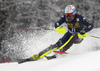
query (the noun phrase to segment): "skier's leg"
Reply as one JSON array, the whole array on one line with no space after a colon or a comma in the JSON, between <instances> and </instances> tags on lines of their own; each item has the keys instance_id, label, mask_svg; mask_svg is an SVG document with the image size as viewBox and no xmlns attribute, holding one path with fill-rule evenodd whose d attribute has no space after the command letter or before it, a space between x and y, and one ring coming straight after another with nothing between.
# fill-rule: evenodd
<instances>
[{"instance_id":1,"label":"skier's leg","mask_svg":"<svg viewBox=\"0 0 100 71\"><path fill-rule=\"evenodd\" d=\"M71 36L70 37L60 48L59 46L60 51L64 52L70 48L76 40L77 38L77 37L73 35Z\"/></svg>"},{"instance_id":2,"label":"skier's leg","mask_svg":"<svg viewBox=\"0 0 100 71\"><path fill-rule=\"evenodd\" d=\"M53 51L59 48L61 50L59 51L64 51L68 49L73 43L74 42L76 42L74 40L76 39L75 36L74 37L71 33L67 32L57 43L51 46L50 46L42 51L38 54L34 55L33 56L29 58L24 60L23 62L30 61L34 61L38 59L42 58ZM67 41L67 42L66 43L66 41Z\"/></svg>"},{"instance_id":3,"label":"skier's leg","mask_svg":"<svg viewBox=\"0 0 100 71\"><path fill-rule=\"evenodd\" d=\"M59 50L63 52L70 48L77 38L77 36L71 34L71 33L68 32L56 43L58 48L59 48ZM52 55L54 56L45 56L48 60L51 59L56 58L56 54Z\"/></svg>"},{"instance_id":4,"label":"skier's leg","mask_svg":"<svg viewBox=\"0 0 100 71\"><path fill-rule=\"evenodd\" d=\"M73 41L74 43L77 38L68 31L56 44L57 44L59 49L61 50L59 51L65 51L71 47L73 43ZM60 43L60 44L59 45L59 43Z\"/></svg>"},{"instance_id":5,"label":"skier's leg","mask_svg":"<svg viewBox=\"0 0 100 71\"><path fill-rule=\"evenodd\" d=\"M38 54L36 54L29 58L25 59L18 59L18 62L19 64L25 62L30 61L34 61L44 57L45 56L53 51L57 49L57 44L53 44L55 45L52 45L42 51Z\"/></svg>"},{"instance_id":6,"label":"skier's leg","mask_svg":"<svg viewBox=\"0 0 100 71\"><path fill-rule=\"evenodd\" d=\"M73 44L74 42L74 44L78 44L82 42L84 40L79 38L78 39L77 35L70 35L69 33L67 34L71 37L68 38L68 36L62 38L61 41L64 43L63 44L63 45L59 47L60 51L64 52L65 51L69 49ZM65 40L63 39L69 39L67 41ZM66 41L67 42L64 42L62 41Z\"/></svg>"},{"instance_id":7,"label":"skier's leg","mask_svg":"<svg viewBox=\"0 0 100 71\"><path fill-rule=\"evenodd\" d=\"M34 55L32 56L33 60L38 60L36 59L42 58L53 51L59 48L61 50L59 51L64 51L71 47L71 46L75 41L77 38L69 32L67 32L60 40L59 39L57 43L51 46L50 46L42 51L38 54L38 58L34 57Z\"/></svg>"},{"instance_id":8,"label":"skier's leg","mask_svg":"<svg viewBox=\"0 0 100 71\"><path fill-rule=\"evenodd\" d=\"M56 44L52 45L45 49L39 53L39 58L43 58L45 56L58 48L58 46L59 45Z\"/></svg>"},{"instance_id":9,"label":"skier's leg","mask_svg":"<svg viewBox=\"0 0 100 71\"><path fill-rule=\"evenodd\" d=\"M60 40L59 39L57 43L51 46L50 46L39 53L39 58L42 58L53 51L57 49L63 45L70 37L72 34L68 32L66 33L65 34ZM61 49L62 48L60 48L60 49ZM34 57L33 56L33 58L34 58Z\"/></svg>"}]
</instances>

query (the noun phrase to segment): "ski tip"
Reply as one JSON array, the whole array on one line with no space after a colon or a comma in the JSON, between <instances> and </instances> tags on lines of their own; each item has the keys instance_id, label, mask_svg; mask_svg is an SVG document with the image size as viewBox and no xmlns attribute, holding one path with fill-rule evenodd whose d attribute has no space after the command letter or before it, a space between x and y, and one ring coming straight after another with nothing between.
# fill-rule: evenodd
<instances>
[{"instance_id":1,"label":"ski tip","mask_svg":"<svg viewBox=\"0 0 100 71\"><path fill-rule=\"evenodd\" d=\"M18 64L20 64L26 62L25 59L17 59Z\"/></svg>"}]
</instances>

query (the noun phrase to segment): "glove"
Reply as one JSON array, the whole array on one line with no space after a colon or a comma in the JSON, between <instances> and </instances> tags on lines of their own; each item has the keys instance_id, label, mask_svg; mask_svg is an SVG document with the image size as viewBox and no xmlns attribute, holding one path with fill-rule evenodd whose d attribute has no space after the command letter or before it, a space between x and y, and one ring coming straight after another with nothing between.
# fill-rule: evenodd
<instances>
[{"instance_id":1,"label":"glove","mask_svg":"<svg viewBox=\"0 0 100 71\"><path fill-rule=\"evenodd\" d=\"M82 35L84 35L86 32L83 30L81 30L80 33Z\"/></svg>"},{"instance_id":2,"label":"glove","mask_svg":"<svg viewBox=\"0 0 100 71\"><path fill-rule=\"evenodd\" d=\"M79 34L78 32L78 37L82 39L86 37L87 35L85 31L83 30L81 30Z\"/></svg>"}]
</instances>

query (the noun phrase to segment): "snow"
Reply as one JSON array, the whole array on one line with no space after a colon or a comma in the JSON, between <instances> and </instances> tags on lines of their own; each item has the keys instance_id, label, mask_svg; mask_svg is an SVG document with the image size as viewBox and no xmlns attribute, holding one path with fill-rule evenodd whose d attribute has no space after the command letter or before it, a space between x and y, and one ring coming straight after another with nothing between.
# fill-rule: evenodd
<instances>
[{"instance_id":1,"label":"snow","mask_svg":"<svg viewBox=\"0 0 100 71\"><path fill-rule=\"evenodd\" d=\"M91 37L86 37L82 43L73 45L67 52L70 54L64 54L62 55L58 54L56 59L48 60L47 60L44 58L37 61L32 62L28 62L21 64L15 63L17 62L13 63L6 63L0 64L0 70L5 71L32 71L30 70L37 71L100 71L100 43L99 45L100 39L95 38ZM51 45L50 44L50 42L53 43L57 41L62 35L58 35L59 34L55 32L50 32L44 36L42 36L44 37L40 39L40 38L38 39L42 40L44 39L44 41L40 43L38 40L37 42L39 42L38 44L41 45L41 49L39 50L43 49L42 45L45 46ZM100 29L98 28L96 29L94 29L90 32L87 34L98 36L100 36L100 32L99 34ZM55 41L51 41L49 38L50 41L44 42L48 39L45 39L46 38L48 37L53 37L51 38L56 40ZM55 34L58 36L56 36L58 38L55 38L55 37L54 35L50 36L50 34ZM46 42L45 43L45 44L42 43ZM32 51L31 49L30 51ZM37 46L38 48L38 45Z\"/></svg>"}]
</instances>

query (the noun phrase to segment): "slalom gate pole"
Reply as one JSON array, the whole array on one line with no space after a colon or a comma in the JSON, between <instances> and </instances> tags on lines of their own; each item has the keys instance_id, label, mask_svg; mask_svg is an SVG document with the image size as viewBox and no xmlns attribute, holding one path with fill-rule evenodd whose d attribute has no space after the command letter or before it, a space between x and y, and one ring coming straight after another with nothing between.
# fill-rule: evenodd
<instances>
[{"instance_id":1,"label":"slalom gate pole","mask_svg":"<svg viewBox=\"0 0 100 71\"><path fill-rule=\"evenodd\" d=\"M7 63L5 62L9 63L8 57L7 56L3 58L3 63Z\"/></svg>"}]
</instances>

